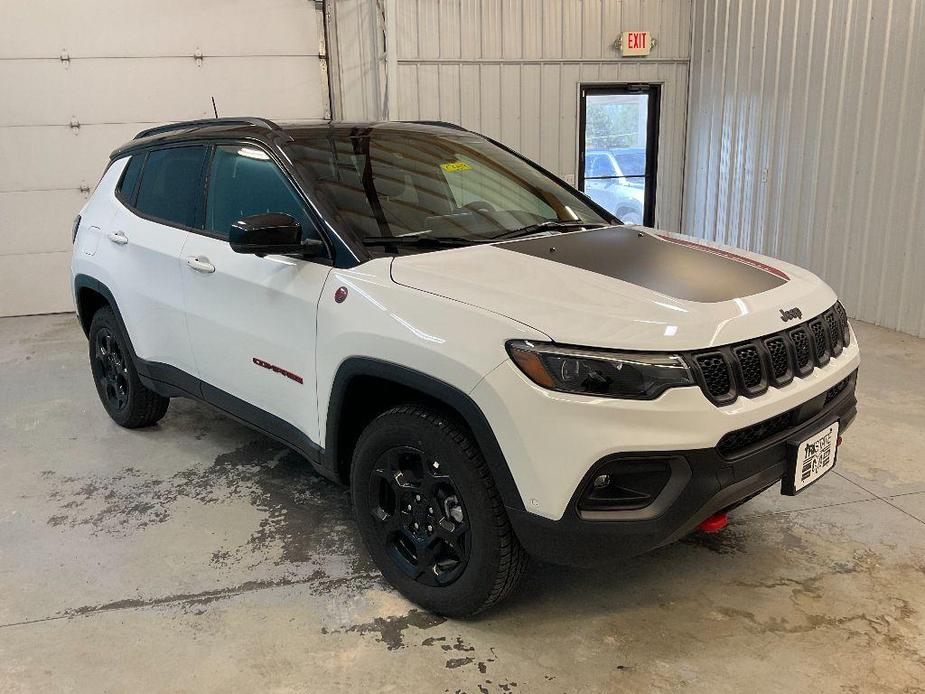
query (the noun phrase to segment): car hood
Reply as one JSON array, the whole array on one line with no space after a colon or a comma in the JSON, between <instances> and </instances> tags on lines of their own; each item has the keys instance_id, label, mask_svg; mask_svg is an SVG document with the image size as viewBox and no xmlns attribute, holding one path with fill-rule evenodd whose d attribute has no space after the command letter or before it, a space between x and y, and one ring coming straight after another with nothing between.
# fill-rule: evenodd
<instances>
[{"instance_id":1,"label":"car hood","mask_svg":"<svg viewBox=\"0 0 925 694\"><path fill-rule=\"evenodd\" d=\"M805 320L828 309L837 300L833 291L813 274L784 262L680 235L635 227L624 226L554 235L536 236L520 240L394 258L390 272L396 283L492 311L535 328L557 343L632 350L689 350L728 344L778 331L787 325L783 313L796 308Z\"/></svg>"}]
</instances>

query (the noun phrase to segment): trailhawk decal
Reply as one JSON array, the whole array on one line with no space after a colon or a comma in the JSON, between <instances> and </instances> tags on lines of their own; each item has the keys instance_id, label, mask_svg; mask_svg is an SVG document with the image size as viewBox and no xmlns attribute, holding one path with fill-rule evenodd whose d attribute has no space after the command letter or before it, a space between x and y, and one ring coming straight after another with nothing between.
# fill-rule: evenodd
<instances>
[{"instance_id":1,"label":"trailhawk decal","mask_svg":"<svg viewBox=\"0 0 925 694\"><path fill-rule=\"evenodd\" d=\"M652 290L672 298L707 303L716 303L757 294L777 288L789 280L788 276L777 269L737 254L666 236L658 236L627 227L613 227L582 232L565 233L560 235L537 237L497 244L496 248L517 252L607 276Z\"/></svg>"},{"instance_id":2,"label":"trailhawk decal","mask_svg":"<svg viewBox=\"0 0 925 694\"><path fill-rule=\"evenodd\" d=\"M252 361L256 365L274 372L286 377L301 385L304 382L302 377L294 373L277 366L259 358L253 356Z\"/></svg>"}]
</instances>

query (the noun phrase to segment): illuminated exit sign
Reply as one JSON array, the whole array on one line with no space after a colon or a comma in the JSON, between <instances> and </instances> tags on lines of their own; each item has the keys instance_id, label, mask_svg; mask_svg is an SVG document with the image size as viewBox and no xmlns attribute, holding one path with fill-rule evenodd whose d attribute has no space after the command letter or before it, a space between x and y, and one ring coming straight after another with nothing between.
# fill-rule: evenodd
<instances>
[{"instance_id":1,"label":"illuminated exit sign","mask_svg":"<svg viewBox=\"0 0 925 694\"><path fill-rule=\"evenodd\" d=\"M644 56L650 53L652 46L652 38L650 32L646 31L630 31L622 33L619 43L620 51L623 56Z\"/></svg>"}]
</instances>

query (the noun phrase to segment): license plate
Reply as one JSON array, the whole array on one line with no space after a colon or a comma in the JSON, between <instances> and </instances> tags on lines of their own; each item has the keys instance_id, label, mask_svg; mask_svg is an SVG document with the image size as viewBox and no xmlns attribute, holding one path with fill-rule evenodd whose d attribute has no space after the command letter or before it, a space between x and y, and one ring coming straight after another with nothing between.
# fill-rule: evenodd
<instances>
[{"instance_id":1,"label":"license plate","mask_svg":"<svg viewBox=\"0 0 925 694\"><path fill-rule=\"evenodd\" d=\"M792 471L784 480L782 487L782 494L792 495L798 493L831 470L835 463L839 424L836 422L825 429L817 433L800 443L797 447Z\"/></svg>"}]
</instances>

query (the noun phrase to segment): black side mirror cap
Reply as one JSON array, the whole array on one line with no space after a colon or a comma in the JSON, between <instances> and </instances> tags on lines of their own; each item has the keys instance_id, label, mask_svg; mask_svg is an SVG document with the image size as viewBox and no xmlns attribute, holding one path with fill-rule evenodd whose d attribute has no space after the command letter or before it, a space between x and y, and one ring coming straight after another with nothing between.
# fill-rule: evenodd
<instances>
[{"instance_id":1,"label":"black side mirror cap","mask_svg":"<svg viewBox=\"0 0 925 694\"><path fill-rule=\"evenodd\" d=\"M235 222L231 226L229 240L232 250L238 253L253 254L261 256L270 254L283 255L297 254L306 257L315 257L324 256L326 249L325 244L319 239L302 239L302 229L300 223L289 214L281 213L266 213L246 217Z\"/></svg>"}]
</instances>

